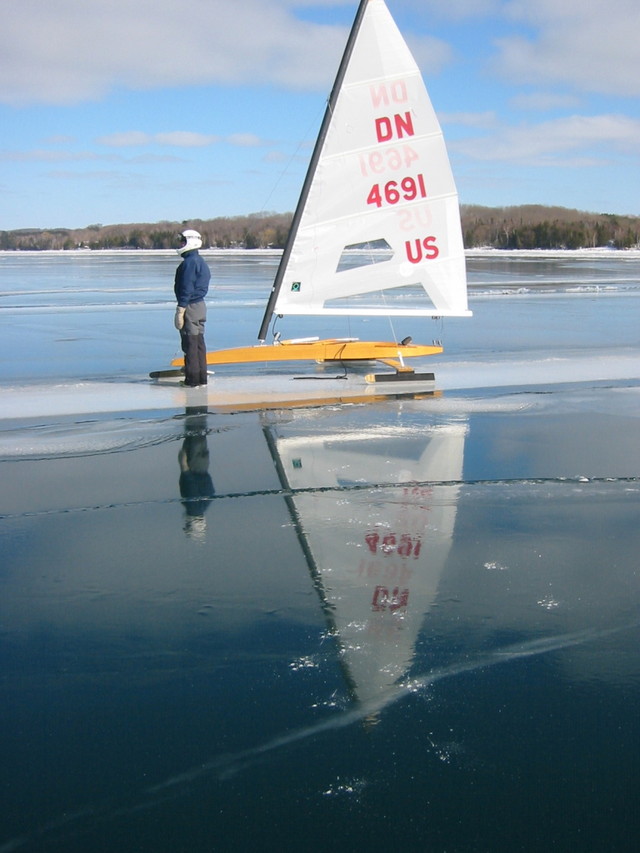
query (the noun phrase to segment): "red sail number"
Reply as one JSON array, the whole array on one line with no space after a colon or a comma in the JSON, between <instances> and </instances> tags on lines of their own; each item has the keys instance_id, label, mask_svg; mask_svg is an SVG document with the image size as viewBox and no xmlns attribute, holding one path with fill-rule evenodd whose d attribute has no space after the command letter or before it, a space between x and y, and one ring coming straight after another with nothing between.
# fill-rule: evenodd
<instances>
[{"instance_id":1,"label":"red sail number","mask_svg":"<svg viewBox=\"0 0 640 853\"><path fill-rule=\"evenodd\" d=\"M381 537L379 533L372 531L366 534L365 539L370 552L374 554L380 553L386 556L396 554L401 557L409 557L418 558L421 548L421 540L419 536L412 536L408 534L402 534L398 535L390 532Z\"/></svg>"},{"instance_id":2,"label":"red sail number","mask_svg":"<svg viewBox=\"0 0 640 853\"><path fill-rule=\"evenodd\" d=\"M369 193L367 200L367 204L374 205L379 208L384 204L393 205L398 204L401 200L412 201L418 198L426 198L427 194L424 176L420 173L416 177L408 176L399 181L392 180L383 185L378 184L374 184Z\"/></svg>"}]
</instances>

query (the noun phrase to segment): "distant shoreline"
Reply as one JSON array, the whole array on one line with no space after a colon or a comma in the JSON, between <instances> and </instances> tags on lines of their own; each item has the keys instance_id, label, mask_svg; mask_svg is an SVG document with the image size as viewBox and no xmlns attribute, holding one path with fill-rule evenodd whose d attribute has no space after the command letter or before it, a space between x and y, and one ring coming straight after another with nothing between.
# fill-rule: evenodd
<instances>
[{"instance_id":1,"label":"distant shoreline","mask_svg":"<svg viewBox=\"0 0 640 853\"><path fill-rule=\"evenodd\" d=\"M542 248L522 249L504 249L487 246L465 249L464 253L466 257L492 256L499 257L514 256L523 257L546 256L596 257L611 256L640 257L640 246L627 248L603 247L596 247L572 249L546 249ZM126 255L137 256L143 255L152 256L177 256L174 249L116 248L103 249L77 248L75 249L0 249L0 256L31 255L36 256L51 255L82 256ZM203 254L225 256L254 256L279 257L283 250L272 248L219 248L212 247L200 249Z\"/></svg>"},{"instance_id":2,"label":"distant shoreline","mask_svg":"<svg viewBox=\"0 0 640 853\"><path fill-rule=\"evenodd\" d=\"M167 250L175 248L178 233L187 227L200 231L204 245L226 250L248 250L283 249L292 223L292 213L263 212L242 216L147 223L94 224L81 228L29 228L0 231L0 250ZM573 209L535 205L490 208L477 205L461 204L460 210L463 244L469 249L490 247L497 250L572 250L598 248L640 248L640 216L585 212Z\"/></svg>"}]
</instances>

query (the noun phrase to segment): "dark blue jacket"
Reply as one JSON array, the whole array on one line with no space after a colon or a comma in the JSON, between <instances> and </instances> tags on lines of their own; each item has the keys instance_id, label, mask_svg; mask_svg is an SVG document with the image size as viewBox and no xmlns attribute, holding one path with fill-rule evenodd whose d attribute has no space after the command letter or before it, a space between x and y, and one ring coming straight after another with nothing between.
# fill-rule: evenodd
<instances>
[{"instance_id":1,"label":"dark blue jacket","mask_svg":"<svg viewBox=\"0 0 640 853\"><path fill-rule=\"evenodd\" d=\"M207 294L210 280L210 271L208 265L199 254L198 250L194 249L184 254L183 259L176 271L175 278L174 290L178 306L183 308L190 304L203 300Z\"/></svg>"}]
</instances>

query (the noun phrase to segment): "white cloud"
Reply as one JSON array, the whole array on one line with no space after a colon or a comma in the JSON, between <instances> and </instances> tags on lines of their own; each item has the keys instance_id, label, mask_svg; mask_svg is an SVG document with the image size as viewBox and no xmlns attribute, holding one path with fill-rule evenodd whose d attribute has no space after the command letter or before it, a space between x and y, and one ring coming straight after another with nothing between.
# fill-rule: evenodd
<instances>
[{"instance_id":1,"label":"white cloud","mask_svg":"<svg viewBox=\"0 0 640 853\"><path fill-rule=\"evenodd\" d=\"M185 131L174 131L172 132L158 133L153 138L154 141L161 145L180 147L206 147L218 142L220 138L214 135L207 135L195 132Z\"/></svg>"},{"instance_id":2,"label":"white cloud","mask_svg":"<svg viewBox=\"0 0 640 853\"><path fill-rule=\"evenodd\" d=\"M267 153L263 158L263 162L268 163L284 163L290 161L290 156L280 151L274 150Z\"/></svg>"},{"instance_id":3,"label":"white cloud","mask_svg":"<svg viewBox=\"0 0 640 853\"><path fill-rule=\"evenodd\" d=\"M145 146L151 144L153 137L149 134L139 131L127 131L125 132L117 132L101 137L96 140L98 144L104 145L110 147L128 147Z\"/></svg>"},{"instance_id":4,"label":"white cloud","mask_svg":"<svg viewBox=\"0 0 640 853\"><path fill-rule=\"evenodd\" d=\"M500 52L493 65L508 82L541 85L561 83L583 91L634 97L640 95L640 51L638 47L638 33L640 29L640 4L636 0L543 0L512 0L505 5L505 16L516 25L523 25L534 34L506 36L495 41Z\"/></svg>"},{"instance_id":5,"label":"white cloud","mask_svg":"<svg viewBox=\"0 0 640 853\"><path fill-rule=\"evenodd\" d=\"M52 170L47 175L47 179L64 184L79 184L92 186L97 183L112 191L125 192L146 192L157 189L157 180L151 176L136 172L123 172L115 170L104 171L106 170L84 171L80 172L67 170Z\"/></svg>"},{"instance_id":6,"label":"white cloud","mask_svg":"<svg viewBox=\"0 0 640 853\"><path fill-rule=\"evenodd\" d=\"M461 20L483 17L500 12L500 8L503 4L503 0L449 0L445 3L440 0L402 0L396 5L408 7L424 14L427 10L430 16L434 15L440 19Z\"/></svg>"},{"instance_id":7,"label":"white cloud","mask_svg":"<svg viewBox=\"0 0 640 853\"><path fill-rule=\"evenodd\" d=\"M265 144L258 136L248 133L236 133L225 138L215 135L210 135L189 131L170 131L151 134L135 130L117 132L100 137L95 141L100 145L119 148L134 147L148 147L154 145L158 145L166 147L193 148L207 147L224 141L233 146L242 147L258 147Z\"/></svg>"},{"instance_id":8,"label":"white cloud","mask_svg":"<svg viewBox=\"0 0 640 853\"><path fill-rule=\"evenodd\" d=\"M524 93L516 96L510 100L511 106L517 109L532 111L543 111L561 109L573 109L580 105L580 100L577 96L548 92L535 92L526 94Z\"/></svg>"},{"instance_id":9,"label":"white cloud","mask_svg":"<svg viewBox=\"0 0 640 853\"><path fill-rule=\"evenodd\" d=\"M67 135L54 135L47 138L43 141L47 144L54 145L70 145L74 144L75 140L73 136Z\"/></svg>"},{"instance_id":10,"label":"white cloud","mask_svg":"<svg viewBox=\"0 0 640 853\"><path fill-rule=\"evenodd\" d=\"M174 163L187 162L187 158L169 154L162 154L144 153L127 158L123 158L127 163L135 165L152 165L168 163Z\"/></svg>"},{"instance_id":11,"label":"white cloud","mask_svg":"<svg viewBox=\"0 0 640 853\"><path fill-rule=\"evenodd\" d=\"M42 163L46 164L99 162L119 164L126 163L142 165L171 162L179 162L183 159L174 155L147 153L130 157L115 153L103 154L85 150L79 151L43 149L33 149L29 150L8 150L0 151L0 162L19 163Z\"/></svg>"},{"instance_id":12,"label":"white cloud","mask_svg":"<svg viewBox=\"0 0 640 853\"><path fill-rule=\"evenodd\" d=\"M132 3L126 0L23 0L19 3L5 4L0 32L0 101L15 105L30 103L70 104L100 98L116 88L144 89L215 84L264 84L300 90L328 91L346 39L349 25L329 25L296 18L301 6L337 6L345 3L291 0L193 0L186 6L171 0ZM449 57L447 46L435 38L417 38L413 43L419 60L431 72Z\"/></svg>"},{"instance_id":13,"label":"white cloud","mask_svg":"<svg viewBox=\"0 0 640 853\"><path fill-rule=\"evenodd\" d=\"M240 147L258 147L264 144L258 136L250 133L237 133L228 137L226 141L232 145Z\"/></svg>"},{"instance_id":14,"label":"white cloud","mask_svg":"<svg viewBox=\"0 0 640 853\"><path fill-rule=\"evenodd\" d=\"M640 120L616 115L576 116L543 122L536 125L526 124L515 127L502 127L490 135L453 143L451 147L473 159L485 161L517 162L527 166L550 166L554 165L577 166L593 165L609 158L630 155L640 158Z\"/></svg>"},{"instance_id":15,"label":"white cloud","mask_svg":"<svg viewBox=\"0 0 640 853\"><path fill-rule=\"evenodd\" d=\"M39 102L63 104L98 98L118 86L137 89L213 83L275 83L293 88L327 88L346 36L345 27L314 24L296 19L292 0L196 0L184 6L172 0L132 3L128 0L21 0L20 4L5 4L0 32L0 100L14 104Z\"/></svg>"},{"instance_id":16,"label":"white cloud","mask_svg":"<svg viewBox=\"0 0 640 853\"><path fill-rule=\"evenodd\" d=\"M0 152L0 160L6 162L43 162L47 163L64 162L77 162L90 160L107 159L89 151L75 152L45 149L32 149L34 150L16 151L9 151L5 150Z\"/></svg>"},{"instance_id":17,"label":"white cloud","mask_svg":"<svg viewBox=\"0 0 640 853\"><path fill-rule=\"evenodd\" d=\"M496 126L497 118L495 112L490 111L479 113L438 113L439 119L442 124L451 125L460 125L469 127L484 128L490 128Z\"/></svg>"}]
</instances>

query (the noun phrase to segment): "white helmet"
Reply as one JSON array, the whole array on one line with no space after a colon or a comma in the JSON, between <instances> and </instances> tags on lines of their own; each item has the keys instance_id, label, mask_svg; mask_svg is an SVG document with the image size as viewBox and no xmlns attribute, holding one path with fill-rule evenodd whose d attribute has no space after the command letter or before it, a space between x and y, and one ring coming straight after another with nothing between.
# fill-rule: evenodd
<instances>
[{"instance_id":1,"label":"white helmet","mask_svg":"<svg viewBox=\"0 0 640 853\"><path fill-rule=\"evenodd\" d=\"M202 246L202 239L200 233L194 230L188 229L180 233L183 241L181 247L176 250L178 254L182 255L186 252L198 249Z\"/></svg>"}]
</instances>

